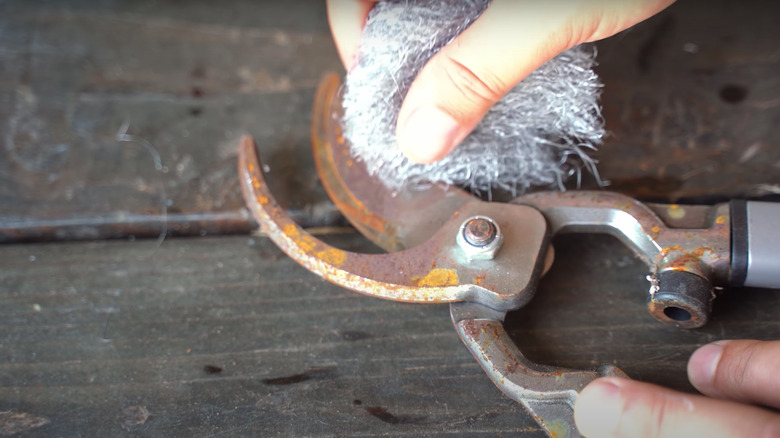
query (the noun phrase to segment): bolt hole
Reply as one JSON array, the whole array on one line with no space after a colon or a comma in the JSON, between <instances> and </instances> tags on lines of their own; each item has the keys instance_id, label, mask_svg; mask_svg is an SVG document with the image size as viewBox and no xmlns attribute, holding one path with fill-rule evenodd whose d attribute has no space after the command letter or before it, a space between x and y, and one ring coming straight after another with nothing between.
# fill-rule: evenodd
<instances>
[{"instance_id":1,"label":"bolt hole","mask_svg":"<svg viewBox=\"0 0 780 438\"><path fill-rule=\"evenodd\" d=\"M669 306L664 309L664 314L669 318L675 321L682 322L690 320L692 316L690 312L684 309L679 307Z\"/></svg>"}]
</instances>

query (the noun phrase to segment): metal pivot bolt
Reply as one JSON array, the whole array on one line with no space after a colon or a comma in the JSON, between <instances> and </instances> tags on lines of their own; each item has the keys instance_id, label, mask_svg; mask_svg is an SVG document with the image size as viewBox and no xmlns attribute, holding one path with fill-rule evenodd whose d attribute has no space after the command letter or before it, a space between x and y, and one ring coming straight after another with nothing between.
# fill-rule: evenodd
<instances>
[{"instance_id":1,"label":"metal pivot bolt","mask_svg":"<svg viewBox=\"0 0 780 438\"><path fill-rule=\"evenodd\" d=\"M502 244L503 236L497 223L489 217L481 216L476 216L468 219L461 225L456 239L458 244L469 260L492 260Z\"/></svg>"}]
</instances>

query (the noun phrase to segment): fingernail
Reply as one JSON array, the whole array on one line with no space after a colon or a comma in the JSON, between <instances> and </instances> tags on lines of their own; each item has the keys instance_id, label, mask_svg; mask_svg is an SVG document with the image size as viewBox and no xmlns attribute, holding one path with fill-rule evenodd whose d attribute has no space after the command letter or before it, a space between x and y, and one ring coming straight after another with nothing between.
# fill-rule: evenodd
<instances>
[{"instance_id":1,"label":"fingernail","mask_svg":"<svg viewBox=\"0 0 780 438\"><path fill-rule=\"evenodd\" d=\"M430 106L423 106L413 111L406 122L397 129L397 142L402 152L413 162L424 164L436 161L444 156L454 148L456 140L460 133L461 128L457 121L448 114L438 108Z\"/></svg>"},{"instance_id":2,"label":"fingernail","mask_svg":"<svg viewBox=\"0 0 780 438\"><path fill-rule=\"evenodd\" d=\"M622 410L621 389L617 378L603 378L595 381L586 386L576 400L574 412L575 422L582 435L587 436L611 436L618 427Z\"/></svg>"},{"instance_id":3,"label":"fingernail","mask_svg":"<svg viewBox=\"0 0 780 438\"><path fill-rule=\"evenodd\" d=\"M713 383L713 378L723 351L724 342L716 342L705 345L694 352L689 361L688 366L688 376L691 383L698 390L703 393L712 394L714 390Z\"/></svg>"}]
</instances>

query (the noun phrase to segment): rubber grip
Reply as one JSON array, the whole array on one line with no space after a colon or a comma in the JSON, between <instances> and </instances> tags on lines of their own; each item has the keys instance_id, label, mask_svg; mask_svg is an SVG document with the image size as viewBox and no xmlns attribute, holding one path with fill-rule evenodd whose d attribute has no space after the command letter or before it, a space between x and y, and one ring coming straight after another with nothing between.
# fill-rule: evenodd
<instances>
[{"instance_id":1,"label":"rubber grip","mask_svg":"<svg viewBox=\"0 0 780 438\"><path fill-rule=\"evenodd\" d=\"M749 201L746 203L747 259L747 268L744 285L749 287L780 288L780 203Z\"/></svg>"}]
</instances>

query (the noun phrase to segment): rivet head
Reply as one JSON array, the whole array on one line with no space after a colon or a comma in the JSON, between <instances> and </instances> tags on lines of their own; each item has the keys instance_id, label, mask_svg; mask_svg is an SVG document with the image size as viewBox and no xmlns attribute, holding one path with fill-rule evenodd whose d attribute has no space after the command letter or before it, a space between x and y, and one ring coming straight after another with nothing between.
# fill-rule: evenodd
<instances>
[{"instance_id":1,"label":"rivet head","mask_svg":"<svg viewBox=\"0 0 780 438\"><path fill-rule=\"evenodd\" d=\"M501 245L503 238L500 228L496 222L489 217L481 216L476 216L468 219L462 223L457 236L457 244L469 260L489 260L494 258Z\"/></svg>"},{"instance_id":2,"label":"rivet head","mask_svg":"<svg viewBox=\"0 0 780 438\"><path fill-rule=\"evenodd\" d=\"M491 221L485 218L475 218L467 221L463 230L463 237L465 238L466 242L475 247L482 247L488 244L496 238L496 228Z\"/></svg>"}]
</instances>

